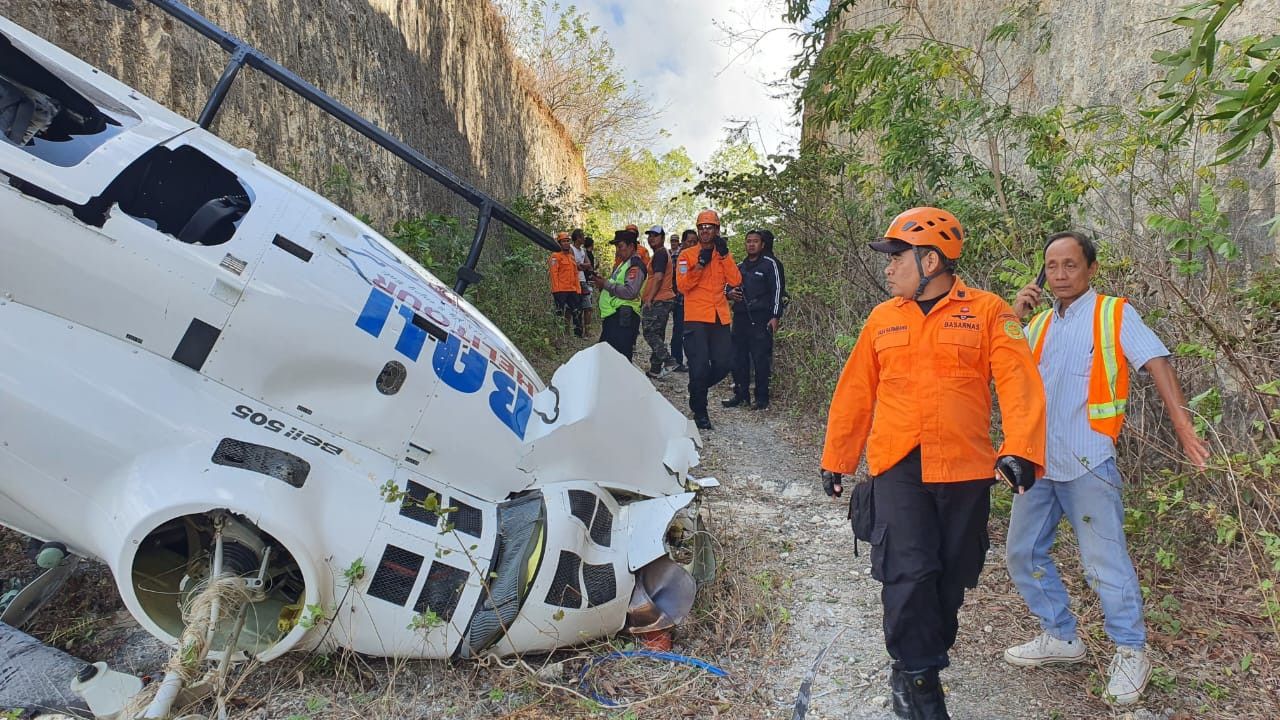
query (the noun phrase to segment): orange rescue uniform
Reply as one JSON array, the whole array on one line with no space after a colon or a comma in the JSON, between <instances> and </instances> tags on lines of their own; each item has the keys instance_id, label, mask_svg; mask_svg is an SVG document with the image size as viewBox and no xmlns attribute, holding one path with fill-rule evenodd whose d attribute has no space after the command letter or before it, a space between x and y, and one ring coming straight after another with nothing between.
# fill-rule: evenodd
<instances>
[{"instance_id":1,"label":"orange rescue uniform","mask_svg":"<svg viewBox=\"0 0 1280 720\"><path fill-rule=\"evenodd\" d=\"M578 268L572 252L559 251L551 254L548 263L551 289L552 293L563 292L580 293L580 286L578 279Z\"/></svg>"},{"instance_id":2,"label":"orange rescue uniform","mask_svg":"<svg viewBox=\"0 0 1280 720\"><path fill-rule=\"evenodd\" d=\"M694 245L681 253L676 264L676 281L678 289L684 296L684 321L729 324L731 318L729 305L724 293L725 285L739 286L742 282L742 276L730 253L722 257L712 248L712 260L704 267L698 267L698 258L701 251L701 245Z\"/></svg>"},{"instance_id":3,"label":"orange rescue uniform","mask_svg":"<svg viewBox=\"0 0 1280 720\"><path fill-rule=\"evenodd\" d=\"M821 467L841 474L854 474L865 446L870 475L882 475L919 446L921 450L923 483L940 483L992 478L997 455L1017 455L1037 464L1037 477L1043 473L1046 429L1044 390L1020 323L1005 300L989 292L969 288L958 277L949 293L925 316L915 302L896 297L872 309L841 375L832 400ZM989 431L991 412L990 384L994 378L1001 409L1004 441L999 451L993 451Z\"/></svg>"}]
</instances>

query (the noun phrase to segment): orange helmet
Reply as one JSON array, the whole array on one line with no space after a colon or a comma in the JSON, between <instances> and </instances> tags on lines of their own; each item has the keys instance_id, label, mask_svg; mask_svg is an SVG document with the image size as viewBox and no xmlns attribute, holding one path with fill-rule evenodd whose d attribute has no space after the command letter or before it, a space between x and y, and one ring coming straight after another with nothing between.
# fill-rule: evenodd
<instances>
[{"instance_id":1,"label":"orange helmet","mask_svg":"<svg viewBox=\"0 0 1280 720\"><path fill-rule=\"evenodd\" d=\"M949 260L957 260L961 255L963 239L963 228L953 214L945 210L932 207L916 207L901 213L892 220L881 241L870 244L873 249L883 252L896 252L905 248L901 247L901 243L917 247L937 247Z\"/></svg>"},{"instance_id":2,"label":"orange helmet","mask_svg":"<svg viewBox=\"0 0 1280 720\"><path fill-rule=\"evenodd\" d=\"M572 238L569 233L564 231L556 232L555 239L558 242L562 240L568 240Z\"/></svg>"},{"instance_id":3,"label":"orange helmet","mask_svg":"<svg viewBox=\"0 0 1280 720\"><path fill-rule=\"evenodd\" d=\"M638 236L639 232L637 225L633 223L625 225L625 230L637 233Z\"/></svg>"},{"instance_id":4,"label":"orange helmet","mask_svg":"<svg viewBox=\"0 0 1280 720\"><path fill-rule=\"evenodd\" d=\"M718 227L720 226L720 219L717 212L709 209L705 209L696 216L695 226L706 224L712 224Z\"/></svg>"}]
</instances>

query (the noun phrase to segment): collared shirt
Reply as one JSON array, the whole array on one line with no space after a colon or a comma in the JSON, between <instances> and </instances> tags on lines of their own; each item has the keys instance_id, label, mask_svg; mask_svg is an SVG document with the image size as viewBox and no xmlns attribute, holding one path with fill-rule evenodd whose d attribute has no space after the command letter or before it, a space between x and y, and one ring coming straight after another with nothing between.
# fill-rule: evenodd
<instances>
[{"instance_id":1,"label":"collared shirt","mask_svg":"<svg viewBox=\"0 0 1280 720\"><path fill-rule=\"evenodd\" d=\"M1091 289L1066 308L1065 314L1060 314L1060 303L1055 301L1038 368L1043 382L1047 401L1046 477L1058 481L1072 480L1114 456L1114 444L1109 437L1093 430L1089 424L1086 408L1093 357L1093 327L1097 293ZM1169 351L1156 335L1143 322L1138 312L1127 301L1123 308L1120 340L1127 361L1133 368L1141 368L1153 358L1168 356Z\"/></svg>"},{"instance_id":2,"label":"collared shirt","mask_svg":"<svg viewBox=\"0 0 1280 720\"><path fill-rule=\"evenodd\" d=\"M574 257L576 263L581 264L587 262L587 254L584 248L581 248L575 245L571 245ZM580 269L577 274L578 281L580 284L586 282L586 278L585 273Z\"/></svg>"},{"instance_id":3,"label":"collared shirt","mask_svg":"<svg viewBox=\"0 0 1280 720\"><path fill-rule=\"evenodd\" d=\"M676 264L677 287L685 295L684 322L702 322L729 325L731 318L729 304L724 293L726 285L739 286L742 282L742 277L731 253L721 256L716 250L711 250L711 260L705 267L698 264L702 248L697 243L681 253Z\"/></svg>"},{"instance_id":4,"label":"collared shirt","mask_svg":"<svg viewBox=\"0 0 1280 720\"><path fill-rule=\"evenodd\" d=\"M1032 355L1017 317L1006 302L995 294L969 287L957 277L949 293L935 303L926 316L915 301L898 298L887 300L873 309L863 327L838 382L831 402L821 468L848 475L856 471L865 446L868 470L873 476L885 473L919 446L921 454L921 478L925 483L965 481L992 478L997 455L1017 455L1043 468L1045 449L1045 398ZM1004 438L999 452L993 449L990 428L992 403L990 386L993 379L1001 407Z\"/></svg>"}]
</instances>

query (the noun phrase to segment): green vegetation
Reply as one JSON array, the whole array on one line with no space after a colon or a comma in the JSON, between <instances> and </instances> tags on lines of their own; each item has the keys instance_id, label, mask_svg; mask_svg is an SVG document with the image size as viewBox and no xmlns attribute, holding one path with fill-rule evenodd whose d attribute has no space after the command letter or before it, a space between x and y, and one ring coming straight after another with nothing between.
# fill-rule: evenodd
<instances>
[{"instance_id":1,"label":"green vegetation","mask_svg":"<svg viewBox=\"0 0 1280 720\"><path fill-rule=\"evenodd\" d=\"M898 211L920 204L944 206L963 220L967 233L961 276L1008 298L1037 273L1042 239L1053 231L1084 227L1099 240L1102 290L1128 297L1172 349L1199 430L1215 451L1213 466L1205 473L1187 472L1150 383L1135 375L1134 401L1120 455L1126 477L1130 547L1143 582L1154 649L1170 651L1154 682L1166 701L1204 718L1266 701L1250 678L1256 659L1280 650L1280 352L1280 278L1275 267L1274 232L1278 220L1249 214L1251 160L1269 158L1280 99L1280 36L1226 39L1220 32L1240 0L1207 0L1188 6L1151 30L1184 47L1154 53L1153 92L1112 107L1027 106L1013 99L1020 77L1009 73L1054 43L1036 3L1014 3L988 31L967 46L937 34L915 2L891 2L870 26L844 25L858 0L842 0L815 19L792 76L807 123L799 153L768 158L746 171L708 172L696 188L727 213L774 227L793 299L778 348L779 385L797 407L823 406L866 313L883 298L882 263L864 248ZM1085 632L1101 632L1099 611L1082 580L1071 590L1084 604ZM1191 660L1181 651L1189 642L1230 663ZM808 0L789 0L787 20L796 22L812 13ZM1067 532L1060 555L1070 565L1074 539ZM1008 501L996 492L995 514L1007 516Z\"/></svg>"}]
</instances>

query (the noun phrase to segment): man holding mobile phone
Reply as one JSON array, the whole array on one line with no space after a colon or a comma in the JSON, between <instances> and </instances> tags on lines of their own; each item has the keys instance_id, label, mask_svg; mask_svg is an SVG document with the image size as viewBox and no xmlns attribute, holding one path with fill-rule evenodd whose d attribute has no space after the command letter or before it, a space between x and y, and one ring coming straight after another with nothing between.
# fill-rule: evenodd
<instances>
[{"instance_id":1,"label":"man holding mobile phone","mask_svg":"<svg viewBox=\"0 0 1280 720\"><path fill-rule=\"evenodd\" d=\"M1152 671L1146 655L1140 584L1125 542L1122 482L1114 457L1115 443L1123 424L1128 394L1128 365L1150 372L1187 459L1200 468L1210 456L1205 443L1196 436L1177 377L1167 358L1170 353L1125 299L1097 294L1090 285L1098 270L1096 247L1088 237L1078 232L1058 232L1047 239L1042 277L1020 290L1012 307L1022 320L1031 319L1025 331L1041 376L1047 399L1046 478L1014 499L1007 543L1008 572L1032 613L1038 617L1043 632L1031 641L1006 649L1004 659L1011 664L1026 667L1083 661L1086 655L1062 580L1049 553L1061 518L1066 516L1076 534L1084 570L1100 599L1105 618L1104 629L1118 648L1110 664L1107 694L1118 704L1131 704L1140 698ZM1052 307L1032 316L1046 281L1055 300Z\"/></svg>"}]
</instances>

